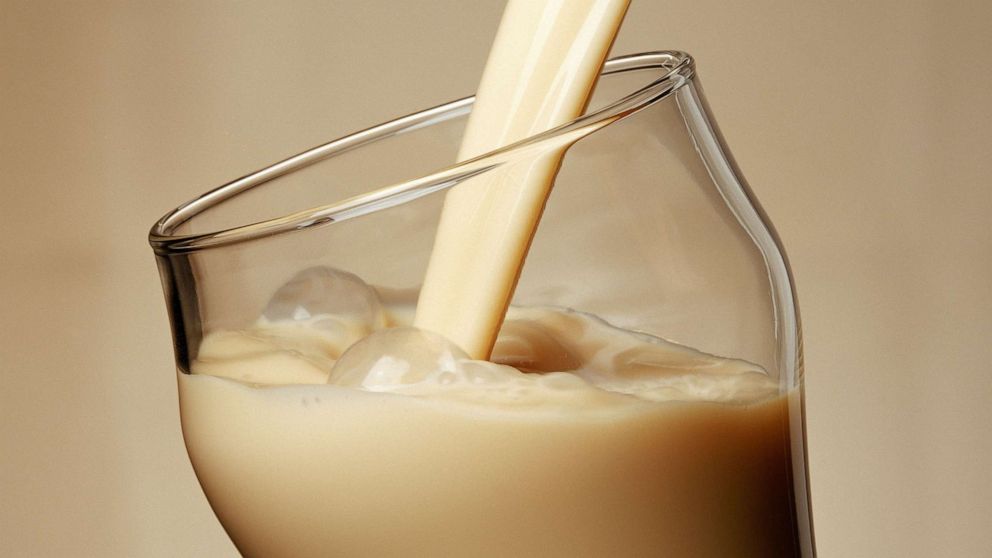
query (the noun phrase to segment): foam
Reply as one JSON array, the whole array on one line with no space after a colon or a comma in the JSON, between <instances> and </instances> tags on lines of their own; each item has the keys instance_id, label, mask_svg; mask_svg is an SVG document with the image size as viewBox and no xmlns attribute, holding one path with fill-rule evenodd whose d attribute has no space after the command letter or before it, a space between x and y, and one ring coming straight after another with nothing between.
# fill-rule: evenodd
<instances>
[{"instance_id":1,"label":"foam","mask_svg":"<svg viewBox=\"0 0 992 558\"><path fill-rule=\"evenodd\" d=\"M777 395L778 385L760 366L741 360L718 357L653 336L619 329L590 314L559 308L510 308L490 362L471 359L457 347L439 335L404 325L411 312L402 306L385 308L385 321L400 327L381 327L364 338L357 333L364 328L341 323L341 316L315 315L305 319L275 321L264 317L246 330L213 332L204 338L191 372L229 378L256 386L325 383L364 391L512 406L538 405L546 403L585 405L619 405L640 402L696 401L751 403ZM329 322L340 326L327 328Z\"/></svg>"}]
</instances>

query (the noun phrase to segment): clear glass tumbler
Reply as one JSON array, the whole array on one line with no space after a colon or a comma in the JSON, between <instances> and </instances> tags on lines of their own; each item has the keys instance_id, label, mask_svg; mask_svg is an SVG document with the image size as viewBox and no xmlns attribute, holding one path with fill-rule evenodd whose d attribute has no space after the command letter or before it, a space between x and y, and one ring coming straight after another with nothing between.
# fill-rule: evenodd
<instances>
[{"instance_id":1,"label":"clear glass tumbler","mask_svg":"<svg viewBox=\"0 0 992 558\"><path fill-rule=\"evenodd\" d=\"M150 231L172 325L180 391L181 419L188 452L206 496L238 549L246 556L582 556L760 557L814 556L806 462L801 335L792 277L779 241L725 146L703 99L691 57L682 52L650 52L609 60L586 117L460 164L453 164L472 98L457 100L333 141L224 185L168 213ZM505 172L568 148L512 301L510 319L539 312L582 323L632 347L611 357L633 375L600 389L565 374L524 367L516 382L542 392L585 393L560 397L568 404L481 404L470 393L455 400L326 384L326 377L345 348L371 331L408 324L422 283L445 191L464 181ZM724 388L727 369L743 370L772 387L753 397ZM630 393L630 384L658 382L662 375L667 388L644 400ZM471 380L496 391L481 372Z\"/></svg>"}]
</instances>

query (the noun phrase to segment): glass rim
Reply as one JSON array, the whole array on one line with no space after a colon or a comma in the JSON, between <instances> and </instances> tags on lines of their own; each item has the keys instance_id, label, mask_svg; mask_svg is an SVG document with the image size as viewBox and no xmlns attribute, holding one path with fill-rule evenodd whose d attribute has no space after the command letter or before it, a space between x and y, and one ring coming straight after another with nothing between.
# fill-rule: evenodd
<instances>
[{"instance_id":1,"label":"glass rim","mask_svg":"<svg viewBox=\"0 0 992 558\"><path fill-rule=\"evenodd\" d=\"M389 121L317 146L220 186L180 205L163 216L150 229L148 240L156 254L164 256L189 253L267 237L287 232L319 227L404 203L441 190L520 157L522 153L534 153L567 146L612 123L632 115L668 97L687 82L695 73L694 59L683 51L650 51L611 58L605 63L602 76L641 70L664 69L665 74L607 104L603 107L564 124L470 159L447 166L422 176L383 187L327 204L256 222L204 233L176 234L175 230L198 215L242 193L282 176L345 152L396 134L428 126L454 116L468 114L475 98L469 96Z\"/></svg>"}]
</instances>

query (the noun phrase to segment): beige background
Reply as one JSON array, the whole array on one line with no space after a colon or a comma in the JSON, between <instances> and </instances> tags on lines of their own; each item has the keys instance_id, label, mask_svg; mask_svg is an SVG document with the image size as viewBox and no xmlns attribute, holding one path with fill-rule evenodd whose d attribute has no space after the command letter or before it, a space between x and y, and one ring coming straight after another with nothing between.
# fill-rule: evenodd
<instances>
[{"instance_id":1,"label":"beige background","mask_svg":"<svg viewBox=\"0 0 992 558\"><path fill-rule=\"evenodd\" d=\"M145 231L165 210L225 180L348 131L473 91L501 10L501 1L335 2L36 2L0 0L0 289L7 294L0 319L0 556L229 556L235 553L201 495L181 444L166 316ZM992 168L992 43L988 29L992 3L980 1L754 2L635 0L614 52L678 47L694 54L713 109L744 172L780 231L795 267L806 335L810 451L817 541L822 557L992 556L992 443L992 350L992 191L986 182Z\"/></svg>"}]
</instances>

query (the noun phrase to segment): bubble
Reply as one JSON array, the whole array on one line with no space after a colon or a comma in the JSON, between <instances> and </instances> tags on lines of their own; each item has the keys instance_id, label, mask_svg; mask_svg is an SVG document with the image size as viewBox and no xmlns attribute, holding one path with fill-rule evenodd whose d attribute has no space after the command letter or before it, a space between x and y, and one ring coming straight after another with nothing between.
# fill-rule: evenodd
<instances>
[{"instance_id":1,"label":"bubble","mask_svg":"<svg viewBox=\"0 0 992 558\"><path fill-rule=\"evenodd\" d=\"M441 335L411 327L400 327L377 331L353 345L341 355L328 377L328 383L338 385L378 391L425 381L430 378L438 380L458 372L460 361L469 358L466 353Z\"/></svg>"},{"instance_id":2,"label":"bubble","mask_svg":"<svg viewBox=\"0 0 992 558\"><path fill-rule=\"evenodd\" d=\"M263 312L264 321L280 323L293 322L304 323L335 338L336 342L347 345L375 330L385 327L386 318L383 306L376 291L354 274L324 266L319 266L306 269L298 273L275 292Z\"/></svg>"}]
</instances>

